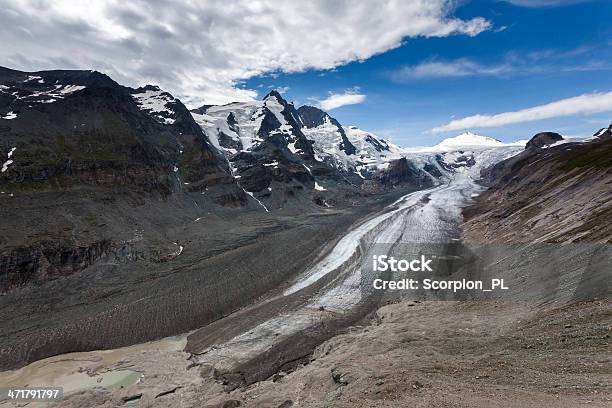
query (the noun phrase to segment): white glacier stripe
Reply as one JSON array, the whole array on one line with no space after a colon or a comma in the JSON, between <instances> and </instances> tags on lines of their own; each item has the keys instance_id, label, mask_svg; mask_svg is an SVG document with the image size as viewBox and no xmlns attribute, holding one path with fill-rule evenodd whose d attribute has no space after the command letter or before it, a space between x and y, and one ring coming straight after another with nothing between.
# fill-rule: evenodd
<instances>
[{"instance_id":1,"label":"white glacier stripe","mask_svg":"<svg viewBox=\"0 0 612 408\"><path fill-rule=\"evenodd\" d=\"M426 193L440 187L436 187L432 189L418 191L405 195L401 200L400 207L396 209L380 215L358 226L343 237L326 257L305 273L306 275L282 293L286 296L296 292L314 283L326 275L340 267L352 257L361 243L362 238L368 233L383 222L398 212L408 208L413 205Z\"/></svg>"}]
</instances>

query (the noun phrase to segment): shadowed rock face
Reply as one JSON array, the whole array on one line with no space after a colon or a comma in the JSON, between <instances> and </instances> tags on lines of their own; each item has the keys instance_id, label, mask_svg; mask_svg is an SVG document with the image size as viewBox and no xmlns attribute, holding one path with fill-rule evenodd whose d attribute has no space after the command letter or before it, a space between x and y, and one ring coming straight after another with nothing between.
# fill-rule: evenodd
<instances>
[{"instance_id":1,"label":"shadowed rock face","mask_svg":"<svg viewBox=\"0 0 612 408\"><path fill-rule=\"evenodd\" d=\"M298 108L298 112L300 116L303 125L309 128L311 128L323 125L325 122L325 118L328 117L326 112L318 108L311 106L305 105Z\"/></svg>"},{"instance_id":2,"label":"shadowed rock face","mask_svg":"<svg viewBox=\"0 0 612 408\"><path fill-rule=\"evenodd\" d=\"M349 140L343 128L337 120L322 110L315 107L305 105L297 109L298 113L304 126L310 128L318 127L325 123L326 118L334 125L338 128L338 132L341 134L342 140L339 146L340 150L344 151L348 155L354 155L356 152L356 148Z\"/></svg>"},{"instance_id":3,"label":"shadowed rock face","mask_svg":"<svg viewBox=\"0 0 612 408\"><path fill-rule=\"evenodd\" d=\"M423 170L427 172L433 176L433 177L438 178L442 177L442 174L440 170L434 165L430 163L426 163L423 168Z\"/></svg>"},{"instance_id":4,"label":"shadowed rock face","mask_svg":"<svg viewBox=\"0 0 612 408\"><path fill-rule=\"evenodd\" d=\"M15 115L12 120L2 120L0 131L3 149L17 148L11 168L0 176L0 185L6 189L14 188L38 191L62 190L85 186L94 186L102 188L127 188L166 195L176 190L176 175L173 169L176 165L185 181L200 186L231 182L225 162L210 148L200 129L182 103L155 87L146 87L134 90L119 85L102 73L87 71L47 71L31 73L2 69L0 73L0 83L6 88L0 110L0 116ZM153 114L142 109L133 95L148 93L157 92L168 100L162 111Z\"/></svg>"},{"instance_id":5,"label":"shadowed rock face","mask_svg":"<svg viewBox=\"0 0 612 408\"><path fill-rule=\"evenodd\" d=\"M0 68L0 118L0 149L3 156L9 152L11 161L0 175L0 190L5 201L2 206L4 240L0 252L0 292L33 281L39 282L80 272L105 256L126 258L125 234L133 234L130 226L139 224L144 215L133 210L154 203L165 203L167 214L158 217L159 226L164 226L175 206L174 201L185 201L189 193L207 192L208 198L218 205L233 207L246 205L245 193L235 185L225 161L211 146L185 106L178 99L154 86L133 89L121 86L105 75L94 71L45 71L29 73ZM131 221L127 224L109 222L108 216Z\"/></svg>"},{"instance_id":6,"label":"shadowed rock face","mask_svg":"<svg viewBox=\"0 0 612 408\"><path fill-rule=\"evenodd\" d=\"M195 108L190 111L198 114L202 114L206 113L207 109L215 105L206 104L196 108Z\"/></svg>"},{"instance_id":7,"label":"shadowed rock face","mask_svg":"<svg viewBox=\"0 0 612 408\"><path fill-rule=\"evenodd\" d=\"M559 141L563 140L563 138L560 134L552 132L542 132L537 134L530 139L526 145L526 149L536 149L553 144Z\"/></svg>"},{"instance_id":8,"label":"shadowed rock face","mask_svg":"<svg viewBox=\"0 0 612 408\"><path fill-rule=\"evenodd\" d=\"M104 239L86 246L75 246L73 242L67 241L43 241L31 246L19 247L7 253L0 255L0 292L4 292L12 288L26 284L33 281L44 281L48 279L53 279L81 271L112 251L112 241Z\"/></svg>"},{"instance_id":9,"label":"shadowed rock face","mask_svg":"<svg viewBox=\"0 0 612 408\"><path fill-rule=\"evenodd\" d=\"M383 172L380 178L380 183L387 187L392 187L401 185L405 185L413 187L426 187L432 185L431 179L426 176L423 172L418 169L410 162L405 158L401 158L401 159L391 162L388 169Z\"/></svg>"}]
</instances>

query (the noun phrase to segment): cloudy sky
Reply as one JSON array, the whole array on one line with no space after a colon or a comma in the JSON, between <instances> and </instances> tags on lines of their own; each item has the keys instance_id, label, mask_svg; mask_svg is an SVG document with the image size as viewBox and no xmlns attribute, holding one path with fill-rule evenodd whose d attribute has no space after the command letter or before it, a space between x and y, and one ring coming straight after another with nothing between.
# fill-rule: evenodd
<instances>
[{"instance_id":1,"label":"cloudy sky","mask_svg":"<svg viewBox=\"0 0 612 408\"><path fill-rule=\"evenodd\" d=\"M507 140L527 138L539 130L554 130L570 136L588 135L612 121L612 6L611 0L413 0L361 1L201 0L149 1L0 0L0 65L22 70L55 69L96 69L106 73L120 83L133 86L154 83L173 93L190 106L259 98L275 87L296 104L315 104L329 111L344 124L353 124L407 146L431 144L467 129Z\"/></svg>"}]
</instances>

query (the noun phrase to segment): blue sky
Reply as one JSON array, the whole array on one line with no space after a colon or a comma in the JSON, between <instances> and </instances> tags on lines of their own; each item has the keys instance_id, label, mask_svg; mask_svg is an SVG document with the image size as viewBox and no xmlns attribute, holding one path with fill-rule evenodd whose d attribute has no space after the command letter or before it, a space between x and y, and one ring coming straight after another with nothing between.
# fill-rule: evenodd
<instances>
[{"instance_id":1,"label":"blue sky","mask_svg":"<svg viewBox=\"0 0 612 408\"><path fill-rule=\"evenodd\" d=\"M256 89L261 97L272 87L288 88L284 97L299 104L316 104L333 93L366 95L363 102L334 108L329 112L343 124L353 124L378 134L404 146L431 145L446 137L462 133L460 129L436 132L430 130L448 124L451 120L476 115L492 115L535 107L586 94L612 92L612 2L608 0L592 1L517 0L518 5L501 1L475 0L463 2L452 14L466 20L480 15L492 23L492 27L475 36L455 35L438 38L405 38L403 45L360 62L353 62L328 71L314 70L292 74L279 73L254 77L243 83L244 88ZM469 126L470 130L506 141L528 138L540 131L555 131L568 136L589 135L612 122L612 108L593 113L586 107L564 115L535 121L522 121L520 115L509 123L491 126ZM520 3L530 3L529 8Z\"/></svg>"}]
</instances>

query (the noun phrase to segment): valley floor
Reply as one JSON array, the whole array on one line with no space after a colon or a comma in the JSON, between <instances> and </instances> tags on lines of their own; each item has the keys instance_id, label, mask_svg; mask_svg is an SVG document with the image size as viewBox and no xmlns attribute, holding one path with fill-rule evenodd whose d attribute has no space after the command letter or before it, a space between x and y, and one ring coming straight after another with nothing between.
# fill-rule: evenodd
<instances>
[{"instance_id":1,"label":"valley floor","mask_svg":"<svg viewBox=\"0 0 612 408\"><path fill-rule=\"evenodd\" d=\"M191 331L244 307L304 269L325 246L339 237L355 222L382 208L397 196L371 198L353 207L334 209L315 207L298 214L288 212L266 213L260 210L236 213L228 209L225 214L206 215L203 219L183 217L164 238L135 237L133 251L122 258L109 257L82 271L34 285L17 288L0 296L0 366L3 370L16 368L40 359L69 352L116 348ZM172 254L171 260L163 262L148 261L149 251ZM139 211L150 213L151 218L158 216L164 208L146 208ZM127 220L119 220L129 232L136 227ZM177 256L177 241L185 248ZM45 211L37 206L30 211L39 212ZM171 207L172 214L183 212Z\"/></svg>"},{"instance_id":2,"label":"valley floor","mask_svg":"<svg viewBox=\"0 0 612 408\"><path fill-rule=\"evenodd\" d=\"M407 244L410 251L442 246L441 258L455 259L447 246L460 241L461 208L479 188L468 175L460 173L446 184L407 194L390 205L382 206L321 248L288 279L251 305L180 337L113 350L58 356L38 363L35 371L30 366L3 378L19 382L51 378L53 365L62 364L69 367L55 377L73 380L82 391L71 394L56 407L119 407L132 402L141 407L395 407L399 406L442 407L544 407L609 406L612 401L612 376L609 358L612 315L612 302L597 299L587 302L553 303L541 301L491 300L443 301L431 294L409 299L404 296L374 296L366 290L370 277L363 264L382 248L390 254ZM96 388L82 376L83 372L107 388Z\"/></svg>"},{"instance_id":3,"label":"valley floor","mask_svg":"<svg viewBox=\"0 0 612 408\"><path fill-rule=\"evenodd\" d=\"M74 395L57 406L64 407L99 406L104 407L124 406L124 399L142 394L137 406L146 407L392 407L405 406L428 407L608 407L612 401L612 374L609 368L609 350L611 302L596 301L549 309L530 303L486 302L402 301L381 307L371 320L350 328L320 345L308 360L292 373L280 372L268 379L228 393L210 375L201 377L198 368L189 368L186 352L140 347L123 354L114 367L128 367L144 374L141 385L104 391L93 390Z\"/></svg>"}]
</instances>

